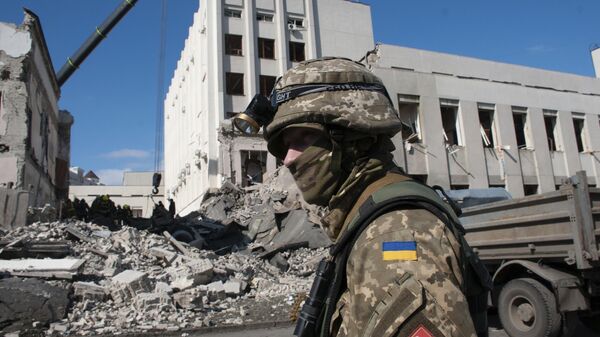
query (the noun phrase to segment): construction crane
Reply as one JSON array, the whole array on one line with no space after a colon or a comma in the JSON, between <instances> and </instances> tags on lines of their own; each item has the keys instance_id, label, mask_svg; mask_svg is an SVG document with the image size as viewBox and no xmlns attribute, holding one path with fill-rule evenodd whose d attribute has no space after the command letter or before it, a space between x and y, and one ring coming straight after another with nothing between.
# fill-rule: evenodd
<instances>
[{"instance_id":1,"label":"construction crane","mask_svg":"<svg viewBox=\"0 0 600 337\"><path fill-rule=\"evenodd\" d=\"M134 7L138 0L123 0L122 2L87 39L73 55L69 57L56 76L59 86L62 86L79 67L94 49L107 37L110 32L129 11ZM163 138L162 131L163 117L162 97L164 86L164 71L166 40L166 0L162 0L160 47L158 70L158 83L156 109L155 151L154 170L155 171L152 181L152 193L157 195L162 176L159 171L162 164L162 146Z\"/></svg>"}]
</instances>

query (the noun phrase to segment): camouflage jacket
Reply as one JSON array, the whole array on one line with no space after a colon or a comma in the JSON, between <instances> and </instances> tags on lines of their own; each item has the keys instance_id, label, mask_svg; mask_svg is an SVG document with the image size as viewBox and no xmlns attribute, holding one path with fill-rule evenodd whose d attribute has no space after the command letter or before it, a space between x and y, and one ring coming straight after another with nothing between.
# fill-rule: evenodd
<instances>
[{"instance_id":1,"label":"camouflage jacket","mask_svg":"<svg viewBox=\"0 0 600 337\"><path fill-rule=\"evenodd\" d=\"M352 248L346 267L347 287L337 304L332 320L331 335L341 337L370 336L377 337L400 336L405 337L440 336L475 336L474 328L469 312L467 300L461 290L463 279L461 274L460 245L451 230L433 214L424 209L409 209L389 212L377 218L361 234Z\"/></svg>"}]
</instances>

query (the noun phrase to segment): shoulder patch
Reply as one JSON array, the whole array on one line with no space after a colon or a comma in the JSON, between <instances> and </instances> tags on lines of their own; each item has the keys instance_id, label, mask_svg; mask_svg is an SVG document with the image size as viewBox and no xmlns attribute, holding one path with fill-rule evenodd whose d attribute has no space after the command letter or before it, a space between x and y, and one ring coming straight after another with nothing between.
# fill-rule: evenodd
<instances>
[{"instance_id":1,"label":"shoulder patch","mask_svg":"<svg viewBox=\"0 0 600 337\"><path fill-rule=\"evenodd\" d=\"M416 242L414 241L388 241L382 243L382 252L383 260L388 261L400 260L405 261L417 261Z\"/></svg>"},{"instance_id":2,"label":"shoulder patch","mask_svg":"<svg viewBox=\"0 0 600 337\"><path fill-rule=\"evenodd\" d=\"M411 337L434 337L434 336L425 326L421 324L417 328L410 336Z\"/></svg>"}]
</instances>

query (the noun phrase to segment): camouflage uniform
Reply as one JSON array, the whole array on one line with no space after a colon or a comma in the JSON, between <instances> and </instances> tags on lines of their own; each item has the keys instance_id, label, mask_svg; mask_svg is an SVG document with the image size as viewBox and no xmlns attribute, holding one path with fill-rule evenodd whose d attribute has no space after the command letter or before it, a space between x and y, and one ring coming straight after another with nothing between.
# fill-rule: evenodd
<instances>
[{"instance_id":1,"label":"camouflage uniform","mask_svg":"<svg viewBox=\"0 0 600 337\"><path fill-rule=\"evenodd\" d=\"M338 301L329 329L329 336L372 336L376 337L397 336L417 337L430 336L476 336L465 295L461 289L463 285L461 247L453 233L439 218L425 209L408 209L385 213L370 223L353 245L346 265L346 287ZM310 84L340 84L340 90L329 90L303 95L279 105L273 120L264 130L270 152L280 158L285 157L286 149L281 137L289 127L306 127L321 131L324 135L302 153L289 167L305 199L315 201L328 200L329 212L322 220L325 230L335 242L344 234L350 213L365 189L398 168L393 163L391 137L401 129L401 122L385 90L381 81L362 65L346 59L327 58L303 62L287 72L274 88L284 93L286 89ZM391 244L415 245L409 255L386 255L383 248ZM349 83L372 85L376 89L354 90L352 86L342 87Z\"/></svg>"},{"instance_id":2,"label":"camouflage uniform","mask_svg":"<svg viewBox=\"0 0 600 337\"><path fill-rule=\"evenodd\" d=\"M460 270L460 247L452 232L437 217L425 210L415 209L390 212L379 217L361 234L352 249L347 265L347 289L340 298L332 322L332 336L413 336L421 326L435 336L475 336L473 324L469 315L468 304L461 290L462 276ZM406 242L415 241L417 249L416 259L384 260L382 256L382 246L384 242Z\"/></svg>"}]
</instances>

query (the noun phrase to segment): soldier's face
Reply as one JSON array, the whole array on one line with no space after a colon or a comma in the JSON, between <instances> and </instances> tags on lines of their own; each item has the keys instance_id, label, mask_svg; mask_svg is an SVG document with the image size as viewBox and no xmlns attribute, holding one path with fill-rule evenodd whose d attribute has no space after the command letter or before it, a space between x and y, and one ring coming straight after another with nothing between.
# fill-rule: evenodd
<instances>
[{"instance_id":1,"label":"soldier's face","mask_svg":"<svg viewBox=\"0 0 600 337\"><path fill-rule=\"evenodd\" d=\"M287 151L282 163L287 167L298 157L302 154L304 150L315 143L320 136L320 132L313 129L301 127L296 127L285 130L282 138L283 144Z\"/></svg>"}]
</instances>

